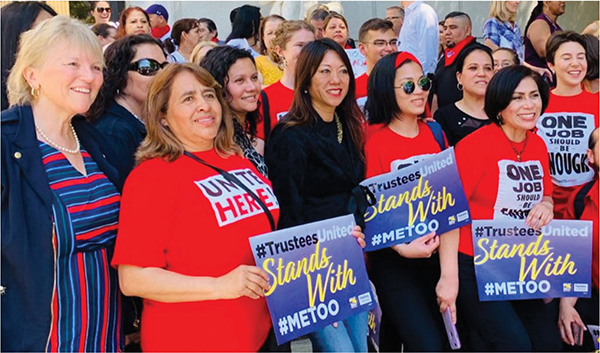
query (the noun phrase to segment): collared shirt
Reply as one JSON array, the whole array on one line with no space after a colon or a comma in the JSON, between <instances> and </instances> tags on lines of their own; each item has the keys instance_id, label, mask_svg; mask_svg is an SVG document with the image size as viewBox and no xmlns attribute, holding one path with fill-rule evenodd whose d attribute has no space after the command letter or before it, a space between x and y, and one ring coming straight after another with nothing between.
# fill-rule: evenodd
<instances>
[{"instance_id":1,"label":"collared shirt","mask_svg":"<svg viewBox=\"0 0 600 353\"><path fill-rule=\"evenodd\" d=\"M406 8L405 20L398 38L399 43L398 50L412 53L421 63L425 74L432 73L435 71L438 54L439 38L438 18L437 14L433 8L422 1L416 1Z\"/></svg>"},{"instance_id":2,"label":"collared shirt","mask_svg":"<svg viewBox=\"0 0 600 353\"><path fill-rule=\"evenodd\" d=\"M512 49L516 52L521 62L524 60L524 49L522 35L520 28L516 23L512 24L508 21L502 22L496 18L489 18L485 23L483 29L483 35L484 39L490 39L493 43L499 47Z\"/></svg>"}]
</instances>

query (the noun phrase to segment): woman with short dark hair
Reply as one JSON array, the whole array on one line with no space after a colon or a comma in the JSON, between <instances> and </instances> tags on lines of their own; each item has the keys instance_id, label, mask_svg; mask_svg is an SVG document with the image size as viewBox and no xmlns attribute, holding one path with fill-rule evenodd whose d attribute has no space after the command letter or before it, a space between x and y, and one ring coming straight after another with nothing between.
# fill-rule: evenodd
<instances>
[{"instance_id":1,"label":"woman with short dark hair","mask_svg":"<svg viewBox=\"0 0 600 353\"><path fill-rule=\"evenodd\" d=\"M309 43L303 48L298 59L295 77L295 96L289 113L275 126L267 146L266 161L275 194L280 202L281 212L279 228L287 228L347 214L352 188L364 179L365 166L363 150L363 116L356 102L354 77L349 59L342 48L331 39L323 39ZM356 352L367 352L367 313L362 313L343 320L336 329L330 325L309 335L314 351L329 352L335 351Z\"/></svg>"},{"instance_id":2,"label":"woman with short dark hair","mask_svg":"<svg viewBox=\"0 0 600 353\"><path fill-rule=\"evenodd\" d=\"M541 76L525 66L512 66L500 70L489 82L485 97L485 111L492 124L483 127L464 138L455 147L456 162L473 220L524 220L525 226L539 230L553 219L552 183L549 174L548 154L544 141L531 131L548 104L549 97L548 88ZM466 330L478 338L470 342L473 351L559 351L561 347L560 337L550 309L541 299L528 300L480 301L478 293L474 265L474 251L471 224L441 235L439 251L441 274L436 290L441 313L450 309L454 323L459 317ZM515 202L517 193L510 187L502 186L512 182L506 171L512 167L536 169L540 171L539 189L530 194L537 202ZM505 213L507 208L514 212Z\"/></svg>"},{"instance_id":3,"label":"woman with short dark hair","mask_svg":"<svg viewBox=\"0 0 600 353\"><path fill-rule=\"evenodd\" d=\"M570 195L582 185L592 180L594 173L585 163L587 155L585 142L593 130L599 123L599 107L600 103L598 94L592 94L583 89L582 83L585 79L589 65L586 56L586 43L581 35L572 31L555 32L549 39L546 45L546 58L549 68L556 74L556 86L550 93L550 102L548 108L538 122L537 127L537 134L545 141L549 151L551 164L550 173L554 184L553 193L555 218L564 219ZM578 127L572 124L552 123L559 120L568 119L578 116ZM569 144L569 149L565 150L565 139ZM566 138L557 138L565 134Z\"/></svg>"}]
</instances>

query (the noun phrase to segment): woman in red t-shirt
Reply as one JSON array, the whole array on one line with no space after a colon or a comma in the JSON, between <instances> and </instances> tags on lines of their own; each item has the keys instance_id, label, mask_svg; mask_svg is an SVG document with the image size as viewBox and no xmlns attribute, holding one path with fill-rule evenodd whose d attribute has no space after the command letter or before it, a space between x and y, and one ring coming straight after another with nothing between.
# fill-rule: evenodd
<instances>
[{"instance_id":1,"label":"woman in red t-shirt","mask_svg":"<svg viewBox=\"0 0 600 353\"><path fill-rule=\"evenodd\" d=\"M141 326L141 342L143 351L257 351L266 343L272 324L263 294L269 287L267 272L255 266L248 237L272 231L279 215L279 207L268 180L246 159L242 157L240 148L233 141L233 120L225 118L229 113L219 85L207 71L194 64L186 64L169 65L158 74L151 85L144 112L148 134L136 155L138 165L128 177L122 197L119 230L112 264L118 268L121 289L125 295L143 297L144 305ZM210 166L215 166L237 177L240 186L234 186ZM244 184L253 194L243 190L240 184Z\"/></svg>"},{"instance_id":2,"label":"woman in red t-shirt","mask_svg":"<svg viewBox=\"0 0 600 353\"><path fill-rule=\"evenodd\" d=\"M271 59L284 69L281 79L264 89L269 104L261 103L261 111L267 104L269 108L268 115L263 111L263 120L257 125L257 136L266 141L270 132L281 118L286 115L291 107L294 96L294 88L296 68L296 63L301 50L307 44L315 40L315 30L313 26L304 21L286 21L279 25L271 42L272 51L270 50ZM270 123L267 129L265 126L264 119L268 119Z\"/></svg>"},{"instance_id":3,"label":"woman in red t-shirt","mask_svg":"<svg viewBox=\"0 0 600 353\"><path fill-rule=\"evenodd\" d=\"M408 52L389 54L379 61L370 76L370 88L365 106L370 125L365 146L367 178L411 165L441 151L448 144L444 141L441 147L428 125L418 117L424 113L431 82L425 75L418 60ZM403 344L405 351L444 351L450 349L445 338L443 322L436 303L435 288L439 275L438 256L433 254L439 245L439 239L434 232L406 244L397 245L370 253L370 277L376 287L380 305L385 316L380 339L395 345L381 350L393 350Z\"/></svg>"},{"instance_id":4,"label":"woman in red t-shirt","mask_svg":"<svg viewBox=\"0 0 600 353\"><path fill-rule=\"evenodd\" d=\"M568 206L568 200L571 194L577 191L580 187L593 179L595 173L587 164L586 145L591 132L598 126L599 110L599 95L590 93L584 90L582 83L586 76L588 65L586 57L586 43L580 34L570 31L554 32L548 40L546 46L546 58L550 69L556 73L556 88L551 91L549 105L544 114L537 123L537 133L546 143L550 159L550 172L554 185L553 194L555 218L564 220Z\"/></svg>"},{"instance_id":5,"label":"woman in red t-shirt","mask_svg":"<svg viewBox=\"0 0 600 353\"><path fill-rule=\"evenodd\" d=\"M553 218L552 184L549 173L548 153L543 140L532 132L539 117L548 104L548 87L537 73L523 66L513 66L502 69L491 79L486 92L484 109L492 124L481 128L466 137L457 144L455 151L458 168L473 220L509 220L522 219L527 226L538 229L550 222ZM470 225L442 235L439 249L441 276L436 290L441 313L450 308L454 322L457 318L455 304L458 308L458 317L467 331L478 339L471 342L471 348L476 351L558 351L561 347L560 337L552 316L542 299L503 301L479 301L473 258L473 244ZM513 189L508 171L515 167L536 169L540 178L540 188L534 194L540 201L534 204L519 201Z\"/></svg>"}]
</instances>

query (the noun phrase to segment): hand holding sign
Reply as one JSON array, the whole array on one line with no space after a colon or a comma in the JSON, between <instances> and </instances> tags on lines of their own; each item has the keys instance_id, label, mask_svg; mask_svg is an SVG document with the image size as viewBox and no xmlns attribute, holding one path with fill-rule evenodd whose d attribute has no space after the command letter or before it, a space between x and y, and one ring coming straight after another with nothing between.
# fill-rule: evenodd
<instances>
[{"instance_id":1,"label":"hand holding sign","mask_svg":"<svg viewBox=\"0 0 600 353\"><path fill-rule=\"evenodd\" d=\"M268 274L263 270L254 266L241 265L236 268L225 275L217 278L218 287L224 292L221 298L224 299L235 299L244 296L249 297L253 299L257 299L264 296L264 292L268 290L270 287L268 280Z\"/></svg>"},{"instance_id":2,"label":"hand holding sign","mask_svg":"<svg viewBox=\"0 0 600 353\"><path fill-rule=\"evenodd\" d=\"M416 239L410 243L399 244L391 247L394 250L404 258L429 258L439 246L439 237L437 237L435 231Z\"/></svg>"}]
</instances>

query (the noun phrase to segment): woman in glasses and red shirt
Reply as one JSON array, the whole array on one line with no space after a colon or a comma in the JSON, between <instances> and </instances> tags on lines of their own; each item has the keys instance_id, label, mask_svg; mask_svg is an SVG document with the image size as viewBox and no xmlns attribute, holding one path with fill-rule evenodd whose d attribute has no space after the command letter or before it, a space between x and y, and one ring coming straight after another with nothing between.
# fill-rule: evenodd
<instances>
[{"instance_id":1,"label":"woman in glasses and red shirt","mask_svg":"<svg viewBox=\"0 0 600 353\"><path fill-rule=\"evenodd\" d=\"M145 123L140 119L149 87L158 71L166 65L166 59L161 43L149 35L124 36L108 47L105 53L106 68L104 76L104 83L95 101L87 114L87 118L111 144L121 157L124 165L128 171L134 168L134 155L139 145L146 135Z\"/></svg>"},{"instance_id":2,"label":"woman in glasses and red shirt","mask_svg":"<svg viewBox=\"0 0 600 353\"><path fill-rule=\"evenodd\" d=\"M365 108L370 124L365 146L367 178L390 172L418 162L429 155L438 153L448 145L439 125L431 127L419 117L424 113L431 82L424 74L422 67L418 60L408 52L388 54L378 62L370 76L368 96ZM443 351L448 349L442 319L436 304L435 286L439 277L438 257L432 253L439 247L439 240L433 232L406 244L398 245L370 253L370 277L376 287L380 305L386 319L383 325L389 325L382 333L381 341L395 345L388 347L382 346L382 350L396 350L402 342L405 351ZM437 140L432 128L437 130Z\"/></svg>"}]
</instances>

